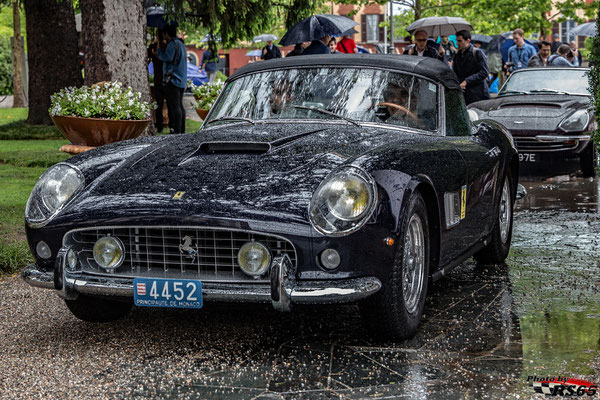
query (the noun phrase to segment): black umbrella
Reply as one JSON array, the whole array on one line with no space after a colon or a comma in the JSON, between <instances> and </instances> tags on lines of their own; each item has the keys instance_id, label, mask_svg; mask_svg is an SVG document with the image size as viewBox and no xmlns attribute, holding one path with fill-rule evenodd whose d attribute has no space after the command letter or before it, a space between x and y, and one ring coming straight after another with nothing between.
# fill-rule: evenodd
<instances>
[{"instance_id":1,"label":"black umbrella","mask_svg":"<svg viewBox=\"0 0 600 400\"><path fill-rule=\"evenodd\" d=\"M472 34L471 37L471 41L474 42L480 42L484 44L490 43L492 41L492 37L484 34Z\"/></svg>"},{"instance_id":2,"label":"black umbrella","mask_svg":"<svg viewBox=\"0 0 600 400\"><path fill-rule=\"evenodd\" d=\"M320 39L320 38L342 33L359 24L346 17L337 15L323 14L319 15L314 15L306 19L301 21L292 27L283 37L280 41L280 45L285 46L303 42L307 42Z\"/></svg>"},{"instance_id":3,"label":"black umbrella","mask_svg":"<svg viewBox=\"0 0 600 400\"><path fill-rule=\"evenodd\" d=\"M147 26L157 28L162 30L168 25L172 25L176 26L179 24L173 18L166 14L164 8L160 6L149 6L146 11L147 21Z\"/></svg>"}]
</instances>

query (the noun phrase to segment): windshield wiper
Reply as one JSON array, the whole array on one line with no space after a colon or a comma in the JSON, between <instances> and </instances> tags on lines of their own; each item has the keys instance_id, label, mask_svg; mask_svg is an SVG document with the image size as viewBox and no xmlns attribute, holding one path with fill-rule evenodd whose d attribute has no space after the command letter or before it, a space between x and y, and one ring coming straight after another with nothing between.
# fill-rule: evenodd
<instances>
[{"instance_id":1,"label":"windshield wiper","mask_svg":"<svg viewBox=\"0 0 600 400\"><path fill-rule=\"evenodd\" d=\"M507 94L520 94L527 95L530 93L525 91L511 90L503 90L499 95L501 96Z\"/></svg>"},{"instance_id":2,"label":"windshield wiper","mask_svg":"<svg viewBox=\"0 0 600 400\"><path fill-rule=\"evenodd\" d=\"M256 122L251 119L242 117L235 117L226 116L214 119L213 119L205 123L208 125L214 122L223 121L243 121L248 122L254 125L255 123Z\"/></svg>"},{"instance_id":3,"label":"windshield wiper","mask_svg":"<svg viewBox=\"0 0 600 400\"><path fill-rule=\"evenodd\" d=\"M356 121L347 117L338 114L319 107L310 106L296 105L292 105L292 107L296 108L309 110L316 111L329 115L334 116L340 119L343 119L351 123L356 126L361 127L362 127L362 125Z\"/></svg>"},{"instance_id":4,"label":"windshield wiper","mask_svg":"<svg viewBox=\"0 0 600 400\"><path fill-rule=\"evenodd\" d=\"M542 89L534 89L529 91L532 93L548 92L550 93L563 94L569 95L573 94L565 91L561 91L553 89L548 88L544 88Z\"/></svg>"}]
</instances>

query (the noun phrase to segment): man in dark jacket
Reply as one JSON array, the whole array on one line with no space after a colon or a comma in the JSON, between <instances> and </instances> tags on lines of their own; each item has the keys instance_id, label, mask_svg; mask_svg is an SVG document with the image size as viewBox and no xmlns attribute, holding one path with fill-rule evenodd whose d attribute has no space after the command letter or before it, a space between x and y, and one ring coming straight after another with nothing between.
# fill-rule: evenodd
<instances>
[{"instance_id":1,"label":"man in dark jacket","mask_svg":"<svg viewBox=\"0 0 600 400\"><path fill-rule=\"evenodd\" d=\"M327 54L331 54L331 50L329 49L328 44L332 36L327 36L317 40L313 40L309 46L302 52L302 55L308 55Z\"/></svg>"},{"instance_id":2,"label":"man in dark jacket","mask_svg":"<svg viewBox=\"0 0 600 400\"><path fill-rule=\"evenodd\" d=\"M445 53L443 47L439 46L439 48L437 49L427 44L428 40L428 34L424 31L416 31L414 35L415 45L408 46L404 51L403 54L413 55L420 56L428 57L438 59L444 62L444 57Z\"/></svg>"},{"instance_id":3,"label":"man in dark jacket","mask_svg":"<svg viewBox=\"0 0 600 400\"><path fill-rule=\"evenodd\" d=\"M466 105L480 100L489 99L488 77L489 73L486 56L481 50L477 49L470 43L471 35L469 31L463 30L456 33L456 39L458 47L458 51L454 58L453 69L457 76L464 94Z\"/></svg>"},{"instance_id":4,"label":"man in dark jacket","mask_svg":"<svg viewBox=\"0 0 600 400\"><path fill-rule=\"evenodd\" d=\"M548 59L550 55L551 49L551 44L545 40L540 43L540 51L530 58L528 62L527 67L546 67L548 64Z\"/></svg>"},{"instance_id":5,"label":"man in dark jacket","mask_svg":"<svg viewBox=\"0 0 600 400\"><path fill-rule=\"evenodd\" d=\"M282 58L281 52L280 52L279 48L275 45L274 45L272 41L267 41L267 44L262 50L261 58L264 60L267 60L275 58Z\"/></svg>"}]
</instances>

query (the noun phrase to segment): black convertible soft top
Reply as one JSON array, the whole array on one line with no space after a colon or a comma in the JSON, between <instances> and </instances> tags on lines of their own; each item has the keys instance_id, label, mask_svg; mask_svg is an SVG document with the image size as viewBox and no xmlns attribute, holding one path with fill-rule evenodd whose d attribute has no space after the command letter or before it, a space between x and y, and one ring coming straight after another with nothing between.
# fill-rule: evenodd
<instances>
[{"instance_id":1,"label":"black convertible soft top","mask_svg":"<svg viewBox=\"0 0 600 400\"><path fill-rule=\"evenodd\" d=\"M439 82L449 89L460 89L459 83L455 73L443 62L431 58L406 55L360 54L333 54L331 55L320 55L298 56L257 62L244 66L234 73L229 79L235 79L242 75L255 72L296 67L370 67L392 69L417 74Z\"/></svg>"}]
</instances>

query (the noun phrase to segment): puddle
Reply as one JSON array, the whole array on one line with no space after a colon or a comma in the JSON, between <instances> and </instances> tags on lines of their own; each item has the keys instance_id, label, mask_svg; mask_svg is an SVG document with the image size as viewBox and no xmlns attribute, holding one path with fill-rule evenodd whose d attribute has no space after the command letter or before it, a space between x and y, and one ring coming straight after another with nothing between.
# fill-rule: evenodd
<instances>
[{"instance_id":1,"label":"puddle","mask_svg":"<svg viewBox=\"0 0 600 400\"><path fill-rule=\"evenodd\" d=\"M600 200L600 179L575 177L567 175L559 176L536 180L525 177L520 178L519 182L527 189L527 196L515 204L516 210L529 210L531 211L540 210L574 211L585 212L600 213L599 198Z\"/></svg>"}]
</instances>

